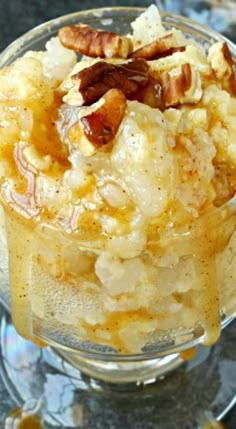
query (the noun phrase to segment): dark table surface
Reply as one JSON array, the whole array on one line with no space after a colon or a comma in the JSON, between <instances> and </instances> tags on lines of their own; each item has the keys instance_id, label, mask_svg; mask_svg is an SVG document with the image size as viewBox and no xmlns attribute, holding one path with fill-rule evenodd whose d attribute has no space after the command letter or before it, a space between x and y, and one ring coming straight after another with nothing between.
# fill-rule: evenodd
<instances>
[{"instance_id":1,"label":"dark table surface","mask_svg":"<svg viewBox=\"0 0 236 429\"><path fill-rule=\"evenodd\" d=\"M150 0L126 0L122 1L116 0L0 0L0 51L18 37L35 26L45 21L64 14L79 10L108 6L147 6L151 3ZM206 2L194 0L190 1L173 1L169 0L165 2L171 10L187 14L196 19L200 20L205 23L211 23L212 26L223 32L234 41L236 40L236 3L229 1L229 5L227 5L226 12L222 10L222 6L219 7L219 1L217 8L213 10ZM0 419L14 404L10 398L0 378ZM232 410L225 420L226 429L236 429L236 410ZM151 429L155 429L150 421L148 427ZM194 12L190 11L190 6L195 6ZM129 429L135 429L132 425ZM143 428L145 429L145 422ZM87 429L94 429L90 427Z\"/></svg>"}]
</instances>

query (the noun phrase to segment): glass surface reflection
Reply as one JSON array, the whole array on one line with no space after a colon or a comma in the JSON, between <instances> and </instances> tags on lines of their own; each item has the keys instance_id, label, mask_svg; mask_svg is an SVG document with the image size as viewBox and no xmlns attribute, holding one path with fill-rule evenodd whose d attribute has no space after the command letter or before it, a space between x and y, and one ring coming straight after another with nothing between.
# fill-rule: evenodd
<instances>
[{"instance_id":1,"label":"glass surface reflection","mask_svg":"<svg viewBox=\"0 0 236 429\"><path fill-rule=\"evenodd\" d=\"M228 37L231 41L236 41L236 2L233 0L225 0L221 1L215 0L207 0L203 1L191 0L157 0L156 3L158 6L167 11L180 15L188 17L204 25L206 25L222 33Z\"/></svg>"}]
</instances>

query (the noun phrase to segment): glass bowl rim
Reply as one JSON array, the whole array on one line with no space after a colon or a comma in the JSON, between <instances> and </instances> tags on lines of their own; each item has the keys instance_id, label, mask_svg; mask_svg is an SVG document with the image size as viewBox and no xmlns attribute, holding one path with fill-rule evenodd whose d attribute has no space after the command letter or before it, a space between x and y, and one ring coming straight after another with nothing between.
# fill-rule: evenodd
<instances>
[{"instance_id":1,"label":"glass bowl rim","mask_svg":"<svg viewBox=\"0 0 236 429\"><path fill-rule=\"evenodd\" d=\"M119 6L117 7L108 7L94 8L86 10L82 10L59 16L38 25L29 30L12 42L0 53L0 69L11 63L11 57L16 53L18 49L28 41L29 42L45 31L50 31L51 27L63 24L63 22L78 17L92 16L102 18L102 14L106 13L133 12L144 12L148 7L133 7ZM193 30L199 33L215 40L227 42L228 46L235 57L236 57L236 45L229 39L223 35L209 27L199 23L191 19L171 13L159 10L162 19L169 24L179 22L190 30Z\"/></svg>"}]
</instances>

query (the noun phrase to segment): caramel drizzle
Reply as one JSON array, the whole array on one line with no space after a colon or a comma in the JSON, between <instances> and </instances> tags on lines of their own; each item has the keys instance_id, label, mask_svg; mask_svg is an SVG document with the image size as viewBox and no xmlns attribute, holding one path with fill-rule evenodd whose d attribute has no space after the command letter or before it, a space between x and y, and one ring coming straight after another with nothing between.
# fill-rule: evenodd
<instances>
[{"instance_id":1,"label":"caramel drizzle","mask_svg":"<svg viewBox=\"0 0 236 429\"><path fill-rule=\"evenodd\" d=\"M126 63L115 65L101 61L100 61L72 76L72 79L77 87L81 97L81 101L80 105L91 105L104 95L108 90L116 88L122 90L125 95L128 99L135 96L139 89L145 87L148 83L150 79L149 67L145 60L141 59L135 59Z\"/></svg>"}]
</instances>

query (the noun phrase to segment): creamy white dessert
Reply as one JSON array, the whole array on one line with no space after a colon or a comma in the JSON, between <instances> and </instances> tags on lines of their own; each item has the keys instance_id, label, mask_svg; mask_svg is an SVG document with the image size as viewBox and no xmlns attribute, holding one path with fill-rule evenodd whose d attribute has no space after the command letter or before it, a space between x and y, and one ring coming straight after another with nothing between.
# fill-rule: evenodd
<instances>
[{"instance_id":1,"label":"creamy white dessert","mask_svg":"<svg viewBox=\"0 0 236 429\"><path fill-rule=\"evenodd\" d=\"M220 309L227 315L235 311L236 296L234 258L236 249L235 228L235 203L231 202L236 190L236 91L234 63L226 43L216 43L208 51L176 30L164 30L156 7L151 6L132 24L133 32L127 37L102 34L83 26L65 29L47 43L45 52L29 52L0 73L0 199L5 212L9 254L11 301L14 322L19 332L28 339L36 335L58 343L62 337L71 344L86 341L111 347L121 353L140 353L145 346L160 343L169 332L186 333L186 341L191 338L191 330L200 324L205 330L204 344L214 343L220 334ZM86 55L78 61L74 49Z\"/></svg>"}]
</instances>

